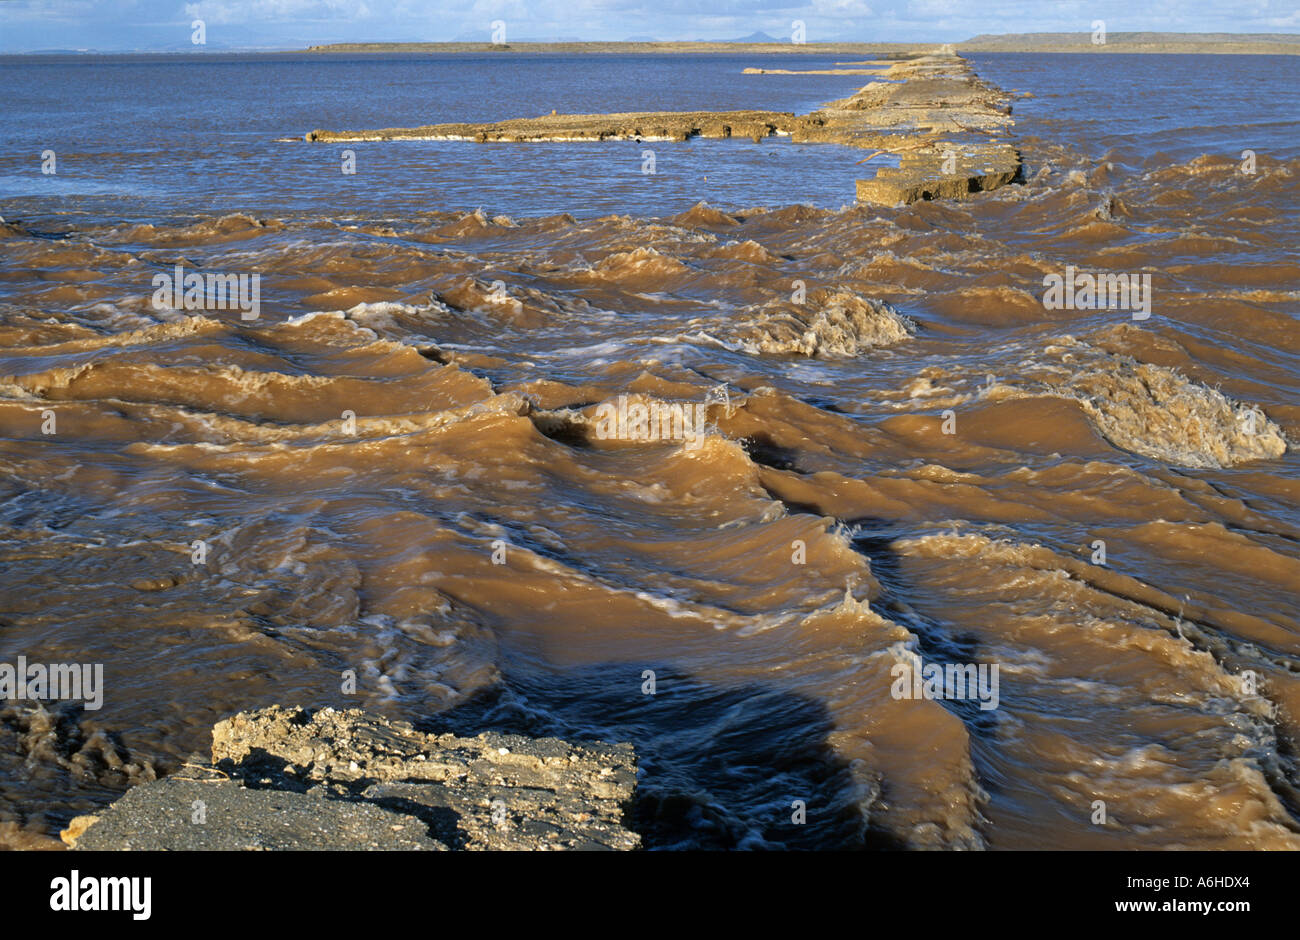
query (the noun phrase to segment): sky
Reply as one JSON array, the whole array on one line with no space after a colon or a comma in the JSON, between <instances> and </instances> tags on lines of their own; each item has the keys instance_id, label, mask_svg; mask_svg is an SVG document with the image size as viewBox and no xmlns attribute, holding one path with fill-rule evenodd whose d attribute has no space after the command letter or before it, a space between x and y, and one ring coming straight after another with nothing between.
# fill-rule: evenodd
<instances>
[{"instance_id":1,"label":"sky","mask_svg":"<svg viewBox=\"0 0 1300 940\"><path fill-rule=\"evenodd\" d=\"M401 0L0 0L0 53L60 49L108 51L263 49L299 49L311 44L351 41L490 41L495 23L503 23L505 41L734 40L760 31L788 42L795 21L803 22L806 41L958 41L983 33L1036 32L1091 32L1093 21L1102 19L1108 32L1146 31L1264 33L1300 33L1300 0L1067 0L1053 3L1042 0L745 0L464 0L454 3ZM203 20L204 45L193 44L193 21Z\"/></svg>"}]
</instances>

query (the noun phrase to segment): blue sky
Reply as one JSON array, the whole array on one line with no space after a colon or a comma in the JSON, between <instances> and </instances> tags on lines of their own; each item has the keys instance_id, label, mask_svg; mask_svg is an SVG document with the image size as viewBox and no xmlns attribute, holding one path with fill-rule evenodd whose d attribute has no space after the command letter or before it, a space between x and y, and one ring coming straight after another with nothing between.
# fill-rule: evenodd
<instances>
[{"instance_id":1,"label":"blue sky","mask_svg":"<svg viewBox=\"0 0 1300 940\"><path fill-rule=\"evenodd\" d=\"M735 39L759 31L787 40L794 20L805 23L807 41L955 41L990 32L1090 31L1092 20L1103 19L1108 31L1257 32L1300 32L1300 4L1295 0L1151 0L1080 0L1054 3L1031 0L815 0L803 4L792 0L465 0L456 4L411 0L0 0L0 52L14 52L56 48L119 51L159 49L192 50L191 21L204 20L208 51L232 48L297 48L314 43L342 41L488 41L493 21L504 21L507 41L571 39L594 40L654 39L662 40Z\"/></svg>"}]
</instances>

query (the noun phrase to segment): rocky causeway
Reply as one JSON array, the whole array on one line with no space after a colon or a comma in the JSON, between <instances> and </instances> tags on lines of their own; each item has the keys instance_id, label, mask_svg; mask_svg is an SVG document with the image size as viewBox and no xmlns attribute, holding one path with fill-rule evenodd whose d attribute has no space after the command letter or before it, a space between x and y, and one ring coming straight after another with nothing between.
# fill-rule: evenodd
<instances>
[{"instance_id":1,"label":"rocky causeway","mask_svg":"<svg viewBox=\"0 0 1300 940\"><path fill-rule=\"evenodd\" d=\"M895 154L900 165L880 167L873 178L858 180L856 196L860 202L888 205L938 198L960 199L1004 186L1020 177L1022 160L1012 140L1011 96L977 77L963 57L943 48L939 52L844 64L841 73L870 75L878 78L853 94L807 114L755 110L542 115L484 123L451 123L373 130L312 130L305 135L305 141L333 143L409 140L454 140L484 143L530 143L548 141L684 141L694 138L748 137L756 142L772 136L787 136L797 143L827 143L869 150L872 156ZM745 69L747 74L769 74L767 69ZM769 73L798 74L784 68Z\"/></svg>"}]
</instances>

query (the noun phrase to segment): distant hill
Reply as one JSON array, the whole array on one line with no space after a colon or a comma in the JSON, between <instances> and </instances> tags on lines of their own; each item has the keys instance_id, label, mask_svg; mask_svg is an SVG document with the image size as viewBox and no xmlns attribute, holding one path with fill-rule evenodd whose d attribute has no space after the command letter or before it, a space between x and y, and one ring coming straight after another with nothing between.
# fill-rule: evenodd
<instances>
[{"instance_id":1,"label":"distant hill","mask_svg":"<svg viewBox=\"0 0 1300 940\"><path fill-rule=\"evenodd\" d=\"M982 34L954 45L959 52L1083 52L1204 53L1254 53L1293 54L1300 53L1300 34L1173 33L1159 32L1107 32L1104 44L1093 44L1090 30L1069 33Z\"/></svg>"},{"instance_id":2,"label":"distant hill","mask_svg":"<svg viewBox=\"0 0 1300 940\"><path fill-rule=\"evenodd\" d=\"M1300 43L1300 34L1183 33L1161 32L1108 32L1106 36L1106 43L1137 43L1200 42L1204 43L1293 42ZM1082 40L1090 42L1091 31L1082 30L1075 32L1052 32L1009 34L981 34L961 43L964 47L979 44L1019 44L1029 42L1040 43L1076 43Z\"/></svg>"},{"instance_id":3,"label":"distant hill","mask_svg":"<svg viewBox=\"0 0 1300 940\"><path fill-rule=\"evenodd\" d=\"M786 41L771 36L761 31L756 31L746 36L731 40L727 40L728 42L741 43L776 43Z\"/></svg>"}]
</instances>

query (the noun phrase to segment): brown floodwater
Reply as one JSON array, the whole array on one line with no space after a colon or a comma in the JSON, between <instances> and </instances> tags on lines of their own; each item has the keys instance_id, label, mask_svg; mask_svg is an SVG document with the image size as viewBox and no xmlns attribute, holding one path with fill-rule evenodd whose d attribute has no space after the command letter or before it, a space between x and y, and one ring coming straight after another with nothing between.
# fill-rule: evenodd
<instances>
[{"instance_id":1,"label":"brown floodwater","mask_svg":"<svg viewBox=\"0 0 1300 940\"><path fill-rule=\"evenodd\" d=\"M570 188L565 212L540 197L529 212L528 163L470 180L510 212L472 211L386 190L367 208L302 205L250 190L240 211L177 211L143 188L128 202L26 192L0 209L0 662L103 664L103 703L0 701L0 845L49 847L66 821L206 750L211 724L234 711L272 703L363 707L430 728L509 730L635 742L642 771L634 820L651 847L1300 848L1300 458L1300 351L1294 65L1256 57L1109 57L1108 75L1065 55L976 57L983 78L1036 95L1016 102L1025 181L967 202L844 208L845 190L754 208L698 179L672 179L644 212L595 149L585 150L594 195ZM260 275L258 312L156 303L154 277L182 271ZM1050 309L1045 278L1075 271L1148 275L1150 307ZM895 666L997 666L997 699L899 697ZM668 434L638 433L638 407L682 417ZM770 145L781 175L798 176L798 153ZM1121 89L1161 82L1168 91L1133 104ZM1276 94L1291 97L1291 124L1276 119ZM707 163L709 142L674 145ZM310 150L266 138L266 154ZM223 190L219 167L193 185Z\"/></svg>"}]
</instances>

